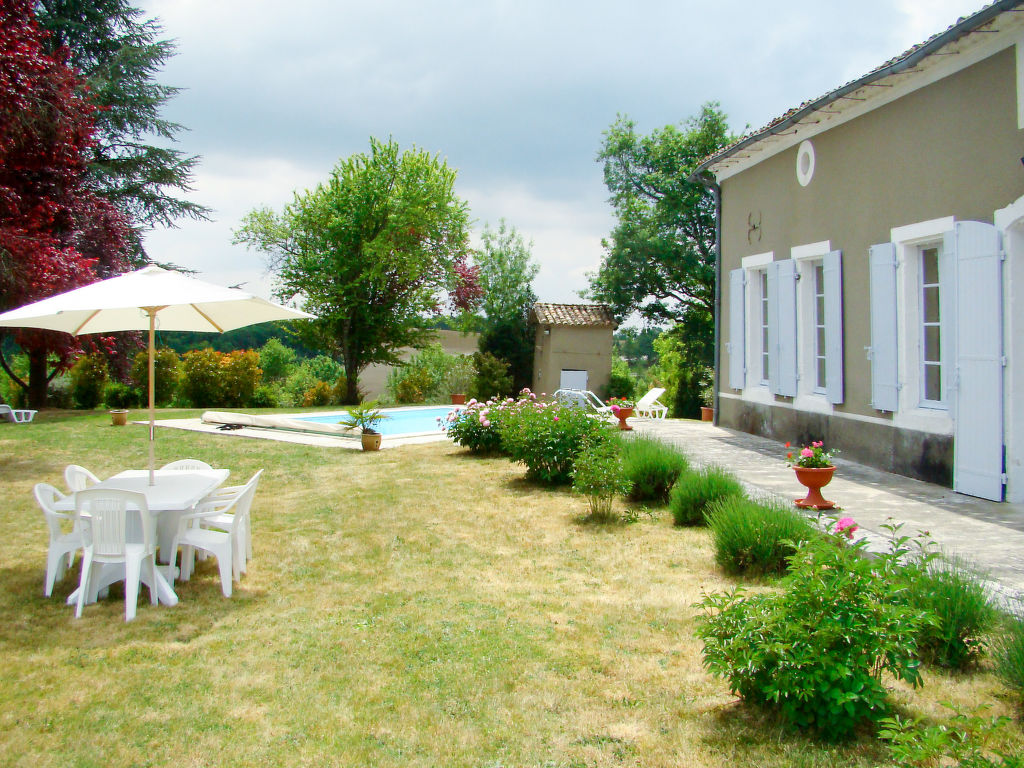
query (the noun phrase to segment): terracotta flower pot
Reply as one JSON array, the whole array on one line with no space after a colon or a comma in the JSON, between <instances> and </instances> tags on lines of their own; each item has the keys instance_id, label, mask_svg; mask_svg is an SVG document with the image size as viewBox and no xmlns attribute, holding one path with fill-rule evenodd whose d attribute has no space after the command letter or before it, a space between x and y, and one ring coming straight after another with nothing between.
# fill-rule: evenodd
<instances>
[{"instance_id":1,"label":"terracotta flower pot","mask_svg":"<svg viewBox=\"0 0 1024 768\"><path fill-rule=\"evenodd\" d=\"M127 423L128 410L118 409L110 411L112 419L112 425L117 426L125 426Z\"/></svg>"},{"instance_id":2,"label":"terracotta flower pot","mask_svg":"<svg viewBox=\"0 0 1024 768\"><path fill-rule=\"evenodd\" d=\"M382 434L375 432L368 432L364 431L361 435L361 446L364 451L375 451L380 449L382 438Z\"/></svg>"},{"instance_id":3,"label":"terracotta flower pot","mask_svg":"<svg viewBox=\"0 0 1024 768\"><path fill-rule=\"evenodd\" d=\"M457 394L453 393L449 395L451 399L451 404L456 405L464 405L466 401L466 394Z\"/></svg>"},{"instance_id":4,"label":"terracotta flower pot","mask_svg":"<svg viewBox=\"0 0 1024 768\"><path fill-rule=\"evenodd\" d=\"M619 430L631 431L633 428L626 423L626 419L633 416L634 412L634 407L626 408L620 407L616 415L619 420Z\"/></svg>"},{"instance_id":5,"label":"terracotta flower pot","mask_svg":"<svg viewBox=\"0 0 1024 768\"><path fill-rule=\"evenodd\" d=\"M835 508L834 502L825 499L821 494L820 489L829 483L835 470L834 466L818 468L807 468L794 466L797 480L809 490L805 498L795 500L796 507L805 508L811 508L819 510Z\"/></svg>"},{"instance_id":6,"label":"terracotta flower pot","mask_svg":"<svg viewBox=\"0 0 1024 768\"><path fill-rule=\"evenodd\" d=\"M701 420L707 422L713 421L714 417L714 409L710 407L701 406Z\"/></svg>"}]
</instances>

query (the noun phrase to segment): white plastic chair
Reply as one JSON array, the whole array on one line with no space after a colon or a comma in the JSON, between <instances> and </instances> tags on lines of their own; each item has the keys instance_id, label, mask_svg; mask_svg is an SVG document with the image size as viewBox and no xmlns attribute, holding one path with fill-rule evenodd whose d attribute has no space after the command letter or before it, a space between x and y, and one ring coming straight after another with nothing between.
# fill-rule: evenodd
<instances>
[{"instance_id":1,"label":"white plastic chair","mask_svg":"<svg viewBox=\"0 0 1024 768\"><path fill-rule=\"evenodd\" d=\"M246 531L249 525L249 512L261 470L235 494L211 497L199 504L196 512L184 515L180 519L178 532L172 545L172 553L181 547L181 561L179 577L182 581L189 581L192 572L195 550L202 550L211 553L217 558L222 590L225 597L231 597L234 580L240 580L246 556ZM218 528L208 528L201 525L208 520L218 522Z\"/></svg>"},{"instance_id":2,"label":"white plastic chair","mask_svg":"<svg viewBox=\"0 0 1024 768\"><path fill-rule=\"evenodd\" d=\"M214 468L207 463L197 459L187 458L173 461L164 465L159 469L166 470L201 471L211 470Z\"/></svg>"},{"instance_id":3,"label":"white plastic chair","mask_svg":"<svg viewBox=\"0 0 1024 768\"><path fill-rule=\"evenodd\" d=\"M148 577L151 604L156 605L158 601L156 586L156 544L153 519L149 512L145 495L137 492L109 489L81 490L75 494L76 516L81 522L84 538L83 562L75 617L81 617L85 601L93 602L97 598L99 569L110 564L124 564L126 622L135 619L139 586L143 575ZM132 516L138 516L139 526L132 524Z\"/></svg>"},{"instance_id":4,"label":"white plastic chair","mask_svg":"<svg viewBox=\"0 0 1024 768\"><path fill-rule=\"evenodd\" d=\"M611 407L602 402L593 391L586 390L566 389L558 389L554 394L554 398L563 405L573 406L591 409L599 413L611 413Z\"/></svg>"},{"instance_id":5,"label":"white plastic chair","mask_svg":"<svg viewBox=\"0 0 1024 768\"><path fill-rule=\"evenodd\" d=\"M37 412L36 410L22 409L12 409L8 404L0 404L0 420L15 423L27 423L32 421Z\"/></svg>"},{"instance_id":6,"label":"white plastic chair","mask_svg":"<svg viewBox=\"0 0 1024 768\"><path fill-rule=\"evenodd\" d=\"M241 523L236 534L239 538L239 569L242 574L246 572L247 562L253 556L251 530L251 509L252 497L248 502L245 519ZM200 504L218 503L225 504L234 497L238 496L251 486L253 498L260 478L264 470L260 468L245 485L224 487L218 488L202 500ZM222 511L203 518L201 522L201 526L228 532L233 521L233 516L236 512Z\"/></svg>"},{"instance_id":7,"label":"white plastic chair","mask_svg":"<svg viewBox=\"0 0 1024 768\"><path fill-rule=\"evenodd\" d=\"M99 478L89 470L79 465L72 464L67 466L64 473L64 479L71 493L76 493L100 482Z\"/></svg>"},{"instance_id":8,"label":"white plastic chair","mask_svg":"<svg viewBox=\"0 0 1024 768\"><path fill-rule=\"evenodd\" d=\"M34 488L34 496L43 513L50 532L47 560L47 568L44 589L45 596L50 597L56 581L64 576L66 570L71 568L76 552L84 547L82 528L73 514L60 512L55 509L55 505L58 500L65 498L64 494L52 485L45 483L37 483ZM71 532L66 532L62 524L66 521L73 521Z\"/></svg>"},{"instance_id":9,"label":"white plastic chair","mask_svg":"<svg viewBox=\"0 0 1024 768\"><path fill-rule=\"evenodd\" d=\"M667 391L663 388L652 388L649 392L637 401L634 412L635 415L643 417L665 419L667 415L668 408L657 399Z\"/></svg>"}]
</instances>

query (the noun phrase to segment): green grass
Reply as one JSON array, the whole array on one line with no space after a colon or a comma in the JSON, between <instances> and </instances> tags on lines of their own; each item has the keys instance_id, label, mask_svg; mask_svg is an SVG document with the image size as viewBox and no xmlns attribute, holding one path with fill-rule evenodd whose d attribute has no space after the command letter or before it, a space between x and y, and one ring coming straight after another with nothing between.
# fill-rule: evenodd
<instances>
[{"instance_id":1,"label":"green grass","mask_svg":"<svg viewBox=\"0 0 1024 768\"><path fill-rule=\"evenodd\" d=\"M231 600L221 597L214 560L201 563L191 583L177 586L179 606L152 608L143 589L135 622L124 623L121 593L88 608L80 621L62 601L74 589L77 567L48 600L42 596L47 531L30 493L38 480L58 484L65 464L78 462L105 476L146 462L145 427L112 428L107 414L42 412L30 426L0 425L0 760L6 766L230 765L235 766L716 766L876 766L885 749L870 738L837 748L784 732L761 714L746 709L702 669L693 618L701 593L730 585L715 568L707 531L674 528L668 519L611 527L578 524L586 503L565 489L549 490L524 481L522 468L502 459L479 459L446 442L367 453L158 429L157 462L191 456L231 469L234 483L266 467L253 509L254 560ZM924 691L898 690L896 696L911 716L927 716L943 700L996 703L992 713L1005 712L997 679L986 670L968 679L931 675Z\"/></svg>"}]
</instances>

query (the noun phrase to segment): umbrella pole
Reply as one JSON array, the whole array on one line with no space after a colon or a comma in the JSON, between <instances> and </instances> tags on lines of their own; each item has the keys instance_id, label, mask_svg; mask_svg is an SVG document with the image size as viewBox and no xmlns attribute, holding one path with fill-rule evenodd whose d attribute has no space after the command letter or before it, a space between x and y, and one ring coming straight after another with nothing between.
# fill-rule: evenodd
<instances>
[{"instance_id":1,"label":"umbrella pole","mask_svg":"<svg viewBox=\"0 0 1024 768\"><path fill-rule=\"evenodd\" d=\"M149 486L155 486L155 451L154 447L155 435L155 364L154 360L155 350L155 326L156 308L146 308L149 318L148 357L148 396L149 418Z\"/></svg>"}]
</instances>

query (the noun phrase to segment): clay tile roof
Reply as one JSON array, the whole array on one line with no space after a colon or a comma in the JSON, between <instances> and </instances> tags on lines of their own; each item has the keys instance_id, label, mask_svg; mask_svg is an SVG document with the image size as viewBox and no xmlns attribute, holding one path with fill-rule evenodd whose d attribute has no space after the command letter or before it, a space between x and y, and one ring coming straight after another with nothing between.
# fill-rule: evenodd
<instances>
[{"instance_id":1,"label":"clay tile roof","mask_svg":"<svg viewBox=\"0 0 1024 768\"><path fill-rule=\"evenodd\" d=\"M617 327L611 308L603 304L569 304L537 303L533 305L532 314L539 324L575 326L598 326Z\"/></svg>"}]
</instances>

